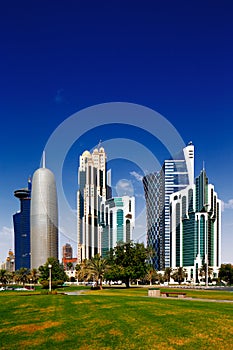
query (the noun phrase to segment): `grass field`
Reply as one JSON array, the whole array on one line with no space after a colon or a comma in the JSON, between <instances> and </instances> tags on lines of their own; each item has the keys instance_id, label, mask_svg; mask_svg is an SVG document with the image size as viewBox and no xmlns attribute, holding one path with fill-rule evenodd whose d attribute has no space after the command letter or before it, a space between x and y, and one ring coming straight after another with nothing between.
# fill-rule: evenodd
<instances>
[{"instance_id":1,"label":"grass field","mask_svg":"<svg viewBox=\"0 0 233 350\"><path fill-rule=\"evenodd\" d=\"M233 349L232 341L233 337L233 303L227 302L216 302L192 300L186 299L182 300L166 298L147 298L147 289L139 288L122 289L118 288L109 288L102 291L91 291L87 288L82 295L47 295L33 294L29 292L0 292L0 349L78 349L82 350L97 349L169 349ZM211 299L226 299L233 300L233 292L195 291L186 291L189 296Z\"/></svg>"}]
</instances>

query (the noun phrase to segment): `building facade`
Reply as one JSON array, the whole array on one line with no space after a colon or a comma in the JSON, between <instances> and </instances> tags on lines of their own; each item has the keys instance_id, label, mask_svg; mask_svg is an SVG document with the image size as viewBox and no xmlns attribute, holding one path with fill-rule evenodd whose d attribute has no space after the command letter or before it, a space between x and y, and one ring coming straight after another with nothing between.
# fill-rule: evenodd
<instances>
[{"instance_id":1,"label":"building facade","mask_svg":"<svg viewBox=\"0 0 233 350\"><path fill-rule=\"evenodd\" d=\"M202 171L195 181L195 184L191 185L180 191L172 194L170 198L171 218L171 268L184 267L187 272L187 279L196 283L200 280L200 269L204 264L213 270L213 275L217 276L219 268L221 264L221 201L218 199L217 194L214 190L214 186L209 183L205 170Z\"/></svg>"},{"instance_id":2,"label":"building facade","mask_svg":"<svg viewBox=\"0 0 233 350\"><path fill-rule=\"evenodd\" d=\"M190 143L173 159L165 160L161 170L155 173L147 175L143 178L143 183L146 202L147 228L147 245L153 249L155 254L151 261L151 262L157 270L163 270L167 267L171 267L171 259L170 224L170 195L186 187L194 182L194 146Z\"/></svg>"},{"instance_id":3,"label":"building facade","mask_svg":"<svg viewBox=\"0 0 233 350\"><path fill-rule=\"evenodd\" d=\"M89 259L97 254L101 254L101 227L99 223L100 208L101 202L106 200L111 197L111 190L109 184L107 182L106 159L106 154L103 147L98 148L100 149L95 149L92 154L88 151L85 151L80 157L78 173L78 179L79 189L77 193L77 239L78 243L77 250L77 259L79 263L85 259Z\"/></svg>"},{"instance_id":4,"label":"building facade","mask_svg":"<svg viewBox=\"0 0 233 350\"><path fill-rule=\"evenodd\" d=\"M15 269L17 270L23 267L30 269L31 264L30 263L30 254L31 250L30 243L30 217L31 195L31 178L28 181L28 187L14 191L14 196L20 200L20 211L13 215L14 236L15 258Z\"/></svg>"},{"instance_id":5,"label":"building facade","mask_svg":"<svg viewBox=\"0 0 233 350\"><path fill-rule=\"evenodd\" d=\"M43 166L34 173L32 182L31 205L31 268L37 268L42 265L44 265L49 257L53 257L58 259L58 214L57 195L55 179L53 173L45 167L45 160L43 157Z\"/></svg>"},{"instance_id":6,"label":"building facade","mask_svg":"<svg viewBox=\"0 0 233 350\"><path fill-rule=\"evenodd\" d=\"M135 197L124 196L122 197L117 197L109 199L106 201L101 203L100 224L102 229L101 232L101 254L104 258L106 256L108 251L116 246L118 242L124 242L129 243L132 239L134 226L135 224Z\"/></svg>"}]
</instances>

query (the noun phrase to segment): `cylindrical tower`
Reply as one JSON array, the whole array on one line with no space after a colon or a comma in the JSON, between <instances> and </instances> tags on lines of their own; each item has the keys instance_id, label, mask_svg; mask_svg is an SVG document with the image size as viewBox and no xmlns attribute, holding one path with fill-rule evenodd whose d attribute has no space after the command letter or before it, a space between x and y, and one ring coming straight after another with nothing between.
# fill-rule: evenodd
<instances>
[{"instance_id":1,"label":"cylindrical tower","mask_svg":"<svg viewBox=\"0 0 233 350\"><path fill-rule=\"evenodd\" d=\"M44 265L49 257L53 257L58 259L58 217L57 196L55 180L53 173L47 168L43 167L38 169L33 175L31 201L31 268L37 268L42 265Z\"/></svg>"}]
</instances>

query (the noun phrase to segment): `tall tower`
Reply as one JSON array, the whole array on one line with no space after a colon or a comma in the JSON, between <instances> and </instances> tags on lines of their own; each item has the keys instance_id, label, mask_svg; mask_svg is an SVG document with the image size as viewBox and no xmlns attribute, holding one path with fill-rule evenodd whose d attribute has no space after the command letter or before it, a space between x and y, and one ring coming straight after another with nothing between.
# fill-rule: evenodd
<instances>
[{"instance_id":1,"label":"tall tower","mask_svg":"<svg viewBox=\"0 0 233 350\"><path fill-rule=\"evenodd\" d=\"M28 182L28 187L14 191L14 196L20 200L20 211L13 215L14 233L15 259L15 269L17 270L23 267L30 269L30 215L31 193L31 180L29 177Z\"/></svg>"},{"instance_id":2,"label":"tall tower","mask_svg":"<svg viewBox=\"0 0 233 350\"><path fill-rule=\"evenodd\" d=\"M213 273L216 278L221 262L221 202L218 198L213 185L209 183L205 170L203 169L193 185L190 185L184 189L171 195L170 199L171 217L171 265L173 268L181 266L185 268L188 274L188 279L198 283L200 269L204 263L213 269Z\"/></svg>"},{"instance_id":3,"label":"tall tower","mask_svg":"<svg viewBox=\"0 0 233 350\"><path fill-rule=\"evenodd\" d=\"M104 258L110 249L116 247L118 242L124 242L129 243L132 239L133 231L135 224L135 197L124 196L122 197L117 197L109 199L106 201L101 203L100 223L102 228L102 234L101 254Z\"/></svg>"},{"instance_id":4,"label":"tall tower","mask_svg":"<svg viewBox=\"0 0 233 350\"><path fill-rule=\"evenodd\" d=\"M58 215L57 196L55 180L53 173L45 167L45 156L43 153L43 166L34 172L32 183L31 204L31 268L37 268L42 265L44 265L49 257L53 257L58 259Z\"/></svg>"},{"instance_id":5,"label":"tall tower","mask_svg":"<svg viewBox=\"0 0 233 350\"><path fill-rule=\"evenodd\" d=\"M105 201L107 197L111 195L111 191L108 191L106 167L106 154L103 147L98 148L100 149L95 149L92 154L88 151L86 151L80 156L80 160L78 172L78 179L79 189L77 193L77 222L78 244L77 251L78 263L85 259L89 259L98 253L101 254L101 227L98 221L101 200Z\"/></svg>"},{"instance_id":6,"label":"tall tower","mask_svg":"<svg viewBox=\"0 0 233 350\"><path fill-rule=\"evenodd\" d=\"M173 159L165 160L161 171L156 173L147 175L143 178L143 182L146 201L147 217L147 244L155 250L155 255L151 262L153 263L156 269L160 270L171 266L171 259L170 223L170 195L175 192L181 190L194 182L194 147L191 142Z\"/></svg>"}]
</instances>

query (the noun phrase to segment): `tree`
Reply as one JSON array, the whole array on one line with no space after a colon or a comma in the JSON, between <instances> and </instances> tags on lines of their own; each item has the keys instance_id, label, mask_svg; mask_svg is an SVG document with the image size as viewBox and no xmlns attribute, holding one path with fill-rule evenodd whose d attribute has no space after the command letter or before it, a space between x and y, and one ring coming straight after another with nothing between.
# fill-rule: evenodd
<instances>
[{"instance_id":1,"label":"tree","mask_svg":"<svg viewBox=\"0 0 233 350\"><path fill-rule=\"evenodd\" d=\"M167 267L165 270L164 275L164 279L166 282L170 282L170 280L172 272L172 268L171 267Z\"/></svg>"},{"instance_id":2,"label":"tree","mask_svg":"<svg viewBox=\"0 0 233 350\"><path fill-rule=\"evenodd\" d=\"M145 248L143 243L136 243L130 242L128 243L118 243L116 247L110 251L108 261L109 265L111 266L108 274L108 278L115 279L120 279L125 283L127 288L130 287L130 279L137 279L144 278L148 270L148 266L146 261L148 257L148 250Z\"/></svg>"},{"instance_id":3,"label":"tree","mask_svg":"<svg viewBox=\"0 0 233 350\"><path fill-rule=\"evenodd\" d=\"M81 263L76 265L75 267L76 273L76 277L78 281L80 280L82 281L86 279L87 279L87 274L85 269L87 260L86 259L81 262Z\"/></svg>"},{"instance_id":4,"label":"tree","mask_svg":"<svg viewBox=\"0 0 233 350\"><path fill-rule=\"evenodd\" d=\"M207 264L205 263L201 266L199 274L202 278L203 276L205 277L205 281L207 281ZM212 273L213 273L213 269L212 268L208 266L208 280L209 280Z\"/></svg>"},{"instance_id":5,"label":"tree","mask_svg":"<svg viewBox=\"0 0 233 350\"><path fill-rule=\"evenodd\" d=\"M152 285L152 282L159 279L158 273L155 269L153 265L148 265L148 268L147 273L145 277L146 280L149 281L150 285Z\"/></svg>"},{"instance_id":6,"label":"tree","mask_svg":"<svg viewBox=\"0 0 233 350\"><path fill-rule=\"evenodd\" d=\"M48 288L49 286L49 281L48 283L49 277L49 267L47 266L51 265L52 266L51 271L52 289L56 288L58 285L62 285L64 282L68 280L68 276L66 274L64 270L64 267L61 263L60 265L59 261L55 258L52 257L47 259L47 261L44 265L39 267L40 277L40 282L43 286L43 288Z\"/></svg>"},{"instance_id":7,"label":"tree","mask_svg":"<svg viewBox=\"0 0 233 350\"><path fill-rule=\"evenodd\" d=\"M68 270L70 270L74 267L73 266L72 262L67 262L66 266Z\"/></svg>"},{"instance_id":8,"label":"tree","mask_svg":"<svg viewBox=\"0 0 233 350\"><path fill-rule=\"evenodd\" d=\"M107 260L99 256L101 255L98 254L96 255L86 262L85 271L87 275L87 278L93 277L97 284L98 287L98 284L101 290L102 288L102 283L104 275L107 271L109 267L107 263Z\"/></svg>"},{"instance_id":9,"label":"tree","mask_svg":"<svg viewBox=\"0 0 233 350\"><path fill-rule=\"evenodd\" d=\"M180 285L182 281L183 282L186 277L186 274L187 276L185 269L184 271L183 267L179 267L172 275L171 277L173 278L176 283L177 281Z\"/></svg>"},{"instance_id":10,"label":"tree","mask_svg":"<svg viewBox=\"0 0 233 350\"><path fill-rule=\"evenodd\" d=\"M0 281L2 285L6 285L7 281L8 281L7 276L7 271L5 269L1 269L0 272Z\"/></svg>"},{"instance_id":11,"label":"tree","mask_svg":"<svg viewBox=\"0 0 233 350\"><path fill-rule=\"evenodd\" d=\"M16 270L15 276L15 280L18 282L23 284L24 287L25 285L28 281L29 280L29 276L30 270L26 268L22 267L18 270Z\"/></svg>"},{"instance_id":12,"label":"tree","mask_svg":"<svg viewBox=\"0 0 233 350\"><path fill-rule=\"evenodd\" d=\"M28 277L30 281L34 284L36 284L38 282L39 278L39 274L37 269L36 268L32 268L34 269L31 269Z\"/></svg>"},{"instance_id":13,"label":"tree","mask_svg":"<svg viewBox=\"0 0 233 350\"><path fill-rule=\"evenodd\" d=\"M233 284L233 265L229 264L222 264L219 270L219 279L225 281L228 285Z\"/></svg>"}]
</instances>

